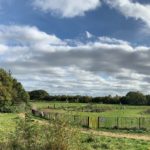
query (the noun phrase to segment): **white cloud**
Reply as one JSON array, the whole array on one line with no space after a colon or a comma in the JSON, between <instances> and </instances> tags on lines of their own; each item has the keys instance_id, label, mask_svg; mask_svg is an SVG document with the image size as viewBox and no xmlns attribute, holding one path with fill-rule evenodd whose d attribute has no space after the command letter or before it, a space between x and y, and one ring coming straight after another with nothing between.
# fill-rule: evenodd
<instances>
[{"instance_id":1,"label":"white cloud","mask_svg":"<svg viewBox=\"0 0 150 150\"><path fill-rule=\"evenodd\" d=\"M0 54L4 53L8 48L7 47L7 46L0 44Z\"/></svg>"},{"instance_id":2,"label":"white cloud","mask_svg":"<svg viewBox=\"0 0 150 150\"><path fill-rule=\"evenodd\" d=\"M105 43L113 44L117 44L118 46L118 44L123 45L129 45L129 42L122 40L121 40L114 38L107 37L103 36L104 37L99 37L100 42Z\"/></svg>"},{"instance_id":3,"label":"white cloud","mask_svg":"<svg viewBox=\"0 0 150 150\"><path fill-rule=\"evenodd\" d=\"M30 26L0 26L0 65L7 69L11 69L14 75L24 84L27 89L34 89L39 87L45 89L54 94L85 94L96 95L119 94L124 94L130 90L138 90L145 91L146 87L146 92L150 89L149 85L150 81L149 74L150 76L150 47L140 45L138 46L133 46L129 42L118 39L107 37L98 37L93 39L83 43L72 39L68 40L63 40L54 35L51 35L41 31L38 28ZM73 47L70 43L74 43Z\"/></svg>"},{"instance_id":4,"label":"white cloud","mask_svg":"<svg viewBox=\"0 0 150 150\"><path fill-rule=\"evenodd\" d=\"M133 18L137 20L140 20L147 24L147 26L149 26L150 28L150 4L141 4L138 2L134 2L131 0L105 0L106 3L110 5L110 7L114 8L118 10L125 16L128 18L129 17Z\"/></svg>"},{"instance_id":5,"label":"white cloud","mask_svg":"<svg viewBox=\"0 0 150 150\"><path fill-rule=\"evenodd\" d=\"M0 45L2 42L3 46L11 46L12 48L12 50L26 48L24 47L29 48L33 50L40 51L47 51L51 52L55 51L54 47L65 46L66 44L66 42L58 38L54 35L50 35L46 33L41 31L37 28L33 26L25 26L9 25L11 26L0 25Z\"/></svg>"},{"instance_id":6,"label":"white cloud","mask_svg":"<svg viewBox=\"0 0 150 150\"><path fill-rule=\"evenodd\" d=\"M35 27L28 26L24 26L10 25L11 26L0 25L0 40L2 41L11 40L11 42L14 38L16 41L17 42L22 42L23 40L23 43L33 43L38 42L43 43L47 43L51 44L56 45L64 44L61 40L54 35L49 35L46 33L41 31Z\"/></svg>"},{"instance_id":7,"label":"white cloud","mask_svg":"<svg viewBox=\"0 0 150 150\"><path fill-rule=\"evenodd\" d=\"M69 18L77 16L82 16L88 11L93 10L100 6L100 0L33 0L34 2L33 1L33 6L36 8L38 8L45 12L49 12L55 15L57 15L63 17Z\"/></svg>"}]
</instances>

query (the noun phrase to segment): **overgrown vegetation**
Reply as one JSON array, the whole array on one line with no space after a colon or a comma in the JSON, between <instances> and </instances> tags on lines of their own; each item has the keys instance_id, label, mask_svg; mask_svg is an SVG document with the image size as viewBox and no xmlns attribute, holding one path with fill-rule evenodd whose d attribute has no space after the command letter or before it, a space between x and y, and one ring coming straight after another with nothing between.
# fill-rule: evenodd
<instances>
[{"instance_id":1,"label":"overgrown vegetation","mask_svg":"<svg viewBox=\"0 0 150 150\"><path fill-rule=\"evenodd\" d=\"M144 112L145 114L149 114L150 116L150 108L145 111Z\"/></svg>"},{"instance_id":2,"label":"overgrown vegetation","mask_svg":"<svg viewBox=\"0 0 150 150\"><path fill-rule=\"evenodd\" d=\"M80 139L80 135L76 129L71 127L68 122L64 119L54 118L49 122L36 121L32 120L31 116L27 114L25 119L18 119L18 121L16 125L16 130L8 140L8 141L0 143L0 149L5 150L81 150L80 143L81 145Z\"/></svg>"},{"instance_id":3,"label":"overgrown vegetation","mask_svg":"<svg viewBox=\"0 0 150 150\"><path fill-rule=\"evenodd\" d=\"M25 108L25 106L29 100L29 96L27 92L25 90L20 82L19 82L14 78L12 76L10 72L6 72L4 69L0 69L0 112L12 112L20 110ZM19 107L20 106L22 107Z\"/></svg>"}]
</instances>

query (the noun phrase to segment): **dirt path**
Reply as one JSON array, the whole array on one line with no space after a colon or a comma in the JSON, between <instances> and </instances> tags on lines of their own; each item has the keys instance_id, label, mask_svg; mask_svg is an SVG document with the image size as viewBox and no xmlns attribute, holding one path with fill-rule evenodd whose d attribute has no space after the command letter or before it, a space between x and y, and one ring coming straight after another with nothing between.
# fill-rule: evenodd
<instances>
[{"instance_id":1,"label":"dirt path","mask_svg":"<svg viewBox=\"0 0 150 150\"><path fill-rule=\"evenodd\" d=\"M134 139L141 140L150 141L150 136L146 135L135 134L121 133L115 133L103 131L88 130L81 130L81 133L89 134L93 134L97 136L105 136L109 137L122 138Z\"/></svg>"}]
</instances>

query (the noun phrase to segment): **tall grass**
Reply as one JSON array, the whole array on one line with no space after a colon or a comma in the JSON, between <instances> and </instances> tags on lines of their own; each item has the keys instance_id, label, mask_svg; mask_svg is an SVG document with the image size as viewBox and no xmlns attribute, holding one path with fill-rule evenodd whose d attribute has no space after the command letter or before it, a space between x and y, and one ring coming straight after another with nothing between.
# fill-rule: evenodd
<instances>
[{"instance_id":1,"label":"tall grass","mask_svg":"<svg viewBox=\"0 0 150 150\"><path fill-rule=\"evenodd\" d=\"M18 120L15 133L11 136L7 142L0 143L0 150L81 150L80 141L80 135L76 129L71 127L65 118L62 119L56 118L51 119L49 122L45 121L33 121L28 114L25 119L20 119Z\"/></svg>"}]
</instances>

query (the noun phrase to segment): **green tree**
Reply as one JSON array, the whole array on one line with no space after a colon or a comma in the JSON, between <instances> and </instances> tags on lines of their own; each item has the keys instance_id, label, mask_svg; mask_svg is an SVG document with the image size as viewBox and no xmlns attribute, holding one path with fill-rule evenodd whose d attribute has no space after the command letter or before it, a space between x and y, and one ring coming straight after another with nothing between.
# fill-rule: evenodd
<instances>
[{"instance_id":1,"label":"green tree","mask_svg":"<svg viewBox=\"0 0 150 150\"><path fill-rule=\"evenodd\" d=\"M13 106L24 103L27 103L29 99L29 95L28 94L20 83L15 79L11 76L10 72L6 72L4 69L0 69L0 111L6 112L8 111L10 112L13 107Z\"/></svg>"},{"instance_id":2,"label":"green tree","mask_svg":"<svg viewBox=\"0 0 150 150\"><path fill-rule=\"evenodd\" d=\"M147 103L149 106L150 104L150 95L146 95Z\"/></svg>"},{"instance_id":3,"label":"green tree","mask_svg":"<svg viewBox=\"0 0 150 150\"><path fill-rule=\"evenodd\" d=\"M29 91L30 99L33 100L43 100L50 95L44 90L35 90L30 92Z\"/></svg>"},{"instance_id":4,"label":"green tree","mask_svg":"<svg viewBox=\"0 0 150 150\"><path fill-rule=\"evenodd\" d=\"M147 101L146 96L145 96L140 92L131 92L127 93L127 94L125 98L124 97L124 102L125 104L134 105L147 105Z\"/></svg>"}]
</instances>

